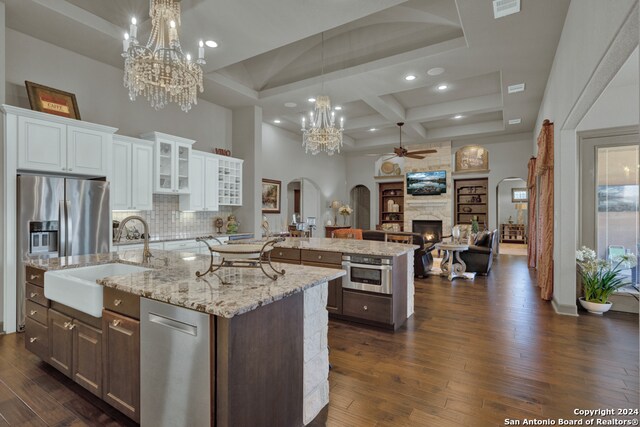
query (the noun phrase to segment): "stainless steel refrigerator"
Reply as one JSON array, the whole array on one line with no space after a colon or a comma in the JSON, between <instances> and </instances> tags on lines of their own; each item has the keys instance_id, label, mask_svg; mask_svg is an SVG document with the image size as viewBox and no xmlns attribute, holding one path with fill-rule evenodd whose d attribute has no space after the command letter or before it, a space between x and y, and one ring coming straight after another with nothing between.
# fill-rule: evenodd
<instances>
[{"instance_id":1,"label":"stainless steel refrigerator","mask_svg":"<svg viewBox=\"0 0 640 427\"><path fill-rule=\"evenodd\" d=\"M19 332L24 330L26 312L25 305L26 292L25 287L26 282L24 260L27 256L58 257L108 252L111 236L109 189L109 183L103 180L89 180L47 176L18 175L17 248L17 323Z\"/></svg>"}]
</instances>

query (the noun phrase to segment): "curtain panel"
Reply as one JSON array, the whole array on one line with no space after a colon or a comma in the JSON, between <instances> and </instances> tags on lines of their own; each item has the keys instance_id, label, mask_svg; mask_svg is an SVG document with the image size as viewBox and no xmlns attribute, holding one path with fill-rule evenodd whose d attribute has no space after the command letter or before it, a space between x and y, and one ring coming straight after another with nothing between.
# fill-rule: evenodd
<instances>
[{"instance_id":1,"label":"curtain panel","mask_svg":"<svg viewBox=\"0 0 640 427\"><path fill-rule=\"evenodd\" d=\"M538 277L538 285L541 289L541 299L548 300L552 299L554 286L553 279L553 257L554 239L553 218L554 206L553 202L554 174L554 125L549 120L545 120L537 141L538 153L535 168L539 183L538 218L536 229L537 240L536 245Z\"/></svg>"},{"instance_id":2,"label":"curtain panel","mask_svg":"<svg viewBox=\"0 0 640 427\"><path fill-rule=\"evenodd\" d=\"M532 157L528 163L528 175L527 179L528 195L529 204L528 209L528 245L527 247L528 263L529 268L536 268L537 262L537 254L536 250L537 246L537 236L536 231L537 219L536 214L537 210L537 188L536 184L537 180L536 173L536 158Z\"/></svg>"}]
</instances>

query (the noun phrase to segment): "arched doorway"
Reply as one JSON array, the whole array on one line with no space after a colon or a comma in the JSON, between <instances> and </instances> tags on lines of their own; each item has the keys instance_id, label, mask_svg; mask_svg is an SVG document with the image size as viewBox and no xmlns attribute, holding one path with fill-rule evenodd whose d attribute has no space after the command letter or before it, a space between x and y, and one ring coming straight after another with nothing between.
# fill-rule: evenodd
<instances>
[{"instance_id":1,"label":"arched doorway","mask_svg":"<svg viewBox=\"0 0 640 427\"><path fill-rule=\"evenodd\" d=\"M526 180L518 177L511 177L501 180L496 187L496 221L498 225L499 240L498 253L503 254L527 256L527 251L526 243L527 241L528 195Z\"/></svg>"},{"instance_id":2,"label":"arched doorway","mask_svg":"<svg viewBox=\"0 0 640 427\"><path fill-rule=\"evenodd\" d=\"M366 230L370 230L370 191L365 185L357 185L351 189L350 196L350 203L354 210L353 223L354 228Z\"/></svg>"},{"instance_id":3,"label":"arched doorway","mask_svg":"<svg viewBox=\"0 0 640 427\"><path fill-rule=\"evenodd\" d=\"M324 236L324 225L322 219L322 213L323 199L318 185L307 178L299 178L291 181L287 184L287 223L290 224L297 222L306 223L311 218L315 221L316 227L316 231L313 236Z\"/></svg>"}]
</instances>

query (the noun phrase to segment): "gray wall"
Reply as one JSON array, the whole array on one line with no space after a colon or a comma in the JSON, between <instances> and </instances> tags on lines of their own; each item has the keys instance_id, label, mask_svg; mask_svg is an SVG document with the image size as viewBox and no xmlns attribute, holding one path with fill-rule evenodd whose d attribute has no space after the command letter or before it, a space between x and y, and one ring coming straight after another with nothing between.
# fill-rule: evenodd
<instances>
[{"instance_id":1,"label":"gray wall","mask_svg":"<svg viewBox=\"0 0 640 427\"><path fill-rule=\"evenodd\" d=\"M618 0L614 2L595 0L571 1L539 112L533 140L534 153L536 138L545 118L555 123L554 148L554 285L553 306L558 313L577 316L576 296L575 251L578 243L579 205L579 189L578 144L577 127L625 61L638 45L638 0ZM608 127L607 122L600 122L598 126Z\"/></svg>"},{"instance_id":2,"label":"gray wall","mask_svg":"<svg viewBox=\"0 0 640 427\"><path fill-rule=\"evenodd\" d=\"M194 149L208 151L215 147L231 148L231 110L222 107L200 99L188 114L181 112L177 106L172 104L159 111L154 110L145 98L138 98L134 103L129 100L128 91L123 85L123 69L113 67L7 28L7 44L6 48L7 70L6 76L7 104L29 108L24 82L28 80L76 94L78 105L82 120L116 127L122 135L135 136L151 131L157 131L197 140Z\"/></svg>"},{"instance_id":3,"label":"gray wall","mask_svg":"<svg viewBox=\"0 0 640 427\"><path fill-rule=\"evenodd\" d=\"M338 155L328 156L322 153L315 155L307 154L302 146L302 140L300 136L264 122L262 128L262 178L280 180L282 184L282 195L281 206L286 208L289 204L287 186L292 181L302 178L306 178L316 184L321 194L320 209L322 216L317 219L318 225L318 230L315 235L324 235L324 225L328 219L333 220L333 214L328 204L331 200L338 199L348 204L348 192L346 188L346 179L347 165L344 156ZM272 228L276 229L280 228L286 212L281 210L281 214L271 214L267 216ZM291 218L286 218L287 224Z\"/></svg>"}]
</instances>

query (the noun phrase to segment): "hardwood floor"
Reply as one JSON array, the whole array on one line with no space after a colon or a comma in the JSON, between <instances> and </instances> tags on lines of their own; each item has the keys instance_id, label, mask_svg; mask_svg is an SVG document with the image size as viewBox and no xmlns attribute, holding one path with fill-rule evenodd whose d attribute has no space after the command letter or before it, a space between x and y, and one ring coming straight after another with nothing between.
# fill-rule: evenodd
<instances>
[{"instance_id":1,"label":"hardwood floor","mask_svg":"<svg viewBox=\"0 0 640 427\"><path fill-rule=\"evenodd\" d=\"M416 314L396 333L338 322L330 322L329 342L331 347L330 404L312 426L505 426L504 418L521 419L576 419L573 409L618 408L638 408L639 380L638 315L610 312L603 317L584 314L577 318L555 315L549 303L541 301L524 257L502 255L488 277L479 276L472 282L457 280L451 284L438 276L416 281ZM129 426L132 422L24 350L24 334L0 336L0 426Z\"/></svg>"}]
</instances>

